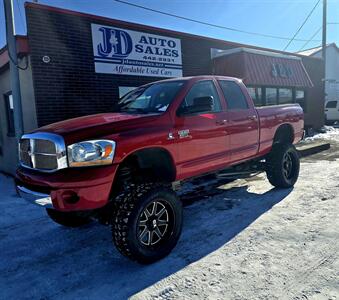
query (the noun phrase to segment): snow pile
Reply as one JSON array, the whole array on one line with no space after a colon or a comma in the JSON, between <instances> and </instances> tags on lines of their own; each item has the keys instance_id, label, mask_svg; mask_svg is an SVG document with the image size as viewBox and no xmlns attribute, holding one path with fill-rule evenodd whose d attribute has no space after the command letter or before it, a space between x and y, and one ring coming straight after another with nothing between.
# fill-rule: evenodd
<instances>
[{"instance_id":1,"label":"snow pile","mask_svg":"<svg viewBox=\"0 0 339 300\"><path fill-rule=\"evenodd\" d=\"M339 143L339 128L335 128L331 126L324 126L324 133L318 133L311 137L307 137L305 140L306 142L310 142L319 140L338 141Z\"/></svg>"}]
</instances>

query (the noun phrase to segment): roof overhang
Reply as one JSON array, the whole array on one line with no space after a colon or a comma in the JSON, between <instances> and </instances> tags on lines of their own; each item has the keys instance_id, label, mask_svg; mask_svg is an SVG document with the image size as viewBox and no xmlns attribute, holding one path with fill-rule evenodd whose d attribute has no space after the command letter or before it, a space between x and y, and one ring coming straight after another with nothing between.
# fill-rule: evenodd
<instances>
[{"instance_id":1,"label":"roof overhang","mask_svg":"<svg viewBox=\"0 0 339 300\"><path fill-rule=\"evenodd\" d=\"M236 48L231 50L220 51L213 60L214 73L218 75L234 76L240 78L248 85L274 86L283 87L312 87L313 85L311 80L304 66L301 58L297 56L248 48Z\"/></svg>"}]
</instances>

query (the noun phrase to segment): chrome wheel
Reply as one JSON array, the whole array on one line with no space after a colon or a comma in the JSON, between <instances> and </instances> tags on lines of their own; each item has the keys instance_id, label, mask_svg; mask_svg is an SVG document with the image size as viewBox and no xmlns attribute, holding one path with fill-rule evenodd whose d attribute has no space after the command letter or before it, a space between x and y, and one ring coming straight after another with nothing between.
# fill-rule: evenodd
<instances>
[{"instance_id":1,"label":"chrome wheel","mask_svg":"<svg viewBox=\"0 0 339 300\"><path fill-rule=\"evenodd\" d=\"M170 213L168 207L164 201L157 200L150 203L142 212L139 219L138 226L138 238L141 243L146 246L152 246L157 244L166 237L168 231L170 219Z\"/></svg>"},{"instance_id":2,"label":"chrome wheel","mask_svg":"<svg viewBox=\"0 0 339 300\"><path fill-rule=\"evenodd\" d=\"M291 154L290 153L286 153L284 156L283 163L283 168L284 176L287 178L285 179L290 179L292 177L293 169L293 159Z\"/></svg>"}]
</instances>

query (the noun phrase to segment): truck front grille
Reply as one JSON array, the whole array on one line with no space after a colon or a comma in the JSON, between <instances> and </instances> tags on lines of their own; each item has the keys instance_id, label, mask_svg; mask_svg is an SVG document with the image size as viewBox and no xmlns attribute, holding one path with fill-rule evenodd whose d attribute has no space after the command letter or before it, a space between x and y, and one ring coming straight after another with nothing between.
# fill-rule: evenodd
<instances>
[{"instance_id":1,"label":"truck front grille","mask_svg":"<svg viewBox=\"0 0 339 300\"><path fill-rule=\"evenodd\" d=\"M19 146L19 152L20 162L22 166L28 168L47 172L51 172L67 167L67 163L65 145L62 137L58 135L49 133L34 133L25 135L21 138Z\"/></svg>"}]
</instances>

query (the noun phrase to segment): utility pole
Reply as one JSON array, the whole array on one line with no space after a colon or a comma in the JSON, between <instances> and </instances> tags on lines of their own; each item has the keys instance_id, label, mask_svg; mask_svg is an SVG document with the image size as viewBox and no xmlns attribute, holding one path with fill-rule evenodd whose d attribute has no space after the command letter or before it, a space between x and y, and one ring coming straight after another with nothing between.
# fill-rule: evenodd
<instances>
[{"instance_id":1,"label":"utility pole","mask_svg":"<svg viewBox=\"0 0 339 300\"><path fill-rule=\"evenodd\" d=\"M18 141L23 133L23 121L21 99L21 95L19 74L17 53L16 44L16 40L14 34L14 28L13 15L14 13L12 4L12 0L4 0L4 6L6 26L7 45L7 49L9 58L10 70L10 84L12 92L13 101L14 109L14 118L15 134Z\"/></svg>"},{"instance_id":2,"label":"utility pole","mask_svg":"<svg viewBox=\"0 0 339 300\"><path fill-rule=\"evenodd\" d=\"M324 65L325 71L326 73L326 43L327 25L327 0L323 0L323 16L322 33L322 57L324 61ZM324 76L325 78L323 79L326 79L326 74Z\"/></svg>"}]
</instances>

